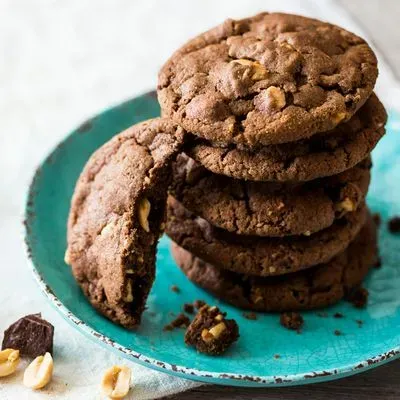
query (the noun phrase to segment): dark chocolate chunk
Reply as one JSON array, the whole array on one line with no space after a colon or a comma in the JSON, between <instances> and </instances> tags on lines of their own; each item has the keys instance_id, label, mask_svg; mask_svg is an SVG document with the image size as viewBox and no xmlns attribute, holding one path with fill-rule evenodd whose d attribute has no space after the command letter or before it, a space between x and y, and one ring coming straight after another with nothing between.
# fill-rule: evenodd
<instances>
[{"instance_id":1,"label":"dark chocolate chunk","mask_svg":"<svg viewBox=\"0 0 400 400\"><path fill-rule=\"evenodd\" d=\"M343 318L344 317L342 313L338 312L334 314L334 318Z\"/></svg>"},{"instance_id":2,"label":"dark chocolate chunk","mask_svg":"<svg viewBox=\"0 0 400 400\"><path fill-rule=\"evenodd\" d=\"M52 353L53 351L53 346L54 326L47 321L41 318L41 313L28 315L13 323L4 333L4 338L2 344L2 349L11 348L19 350L22 356L27 356L33 358L43 355L47 352Z\"/></svg>"}]
</instances>

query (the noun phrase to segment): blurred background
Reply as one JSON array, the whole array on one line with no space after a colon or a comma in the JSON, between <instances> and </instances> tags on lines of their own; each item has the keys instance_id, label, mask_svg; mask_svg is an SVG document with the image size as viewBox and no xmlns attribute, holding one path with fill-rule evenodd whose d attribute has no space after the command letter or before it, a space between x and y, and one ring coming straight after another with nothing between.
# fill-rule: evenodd
<instances>
[{"instance_id":1,"label":"blurred background","mask_svg":"<svg viewBox=\"0 0 400 400\"><path fill-rule=\"evenodd\" d=\"M0 0L0 219L0 300L3 306L0 312L0 321L13 320L27 310L32 311L32 307L42 311L65 332L72 329L49 309L28 272L21 237L21 226L24 197L34 170L47 153L72 130L88 117L106 108L156 87L158 70L175 49L192 36L221 22L228 17L238 18L252 15L260 11L288 11L318 18L341 25L367 38L379 56L380 68L377 90L388 109L399 107L400 92L398 88L400 73L400 32L399 28L400 2L396 0L279 0L163 0ZM10 290L9 279L19 276L15 290Z\"/></svg>"},{"instance_id":2,"label":"blurred background","mask_svg":"<svg viewBox=\"0 0 400 400\"><path fill-rule=\"evenodd\" d=\"M355 30L368 36L386 64L400 65L400 37L397 19L400 10L399 1L360 0L320 1L299 0L263 1L170 0L166 1L146 0L91 0L0 0L0 113L1 141L0 167L3 172L0 190L5 195L13 186L13 197L0 195L0 209L12 207L6 214L15 214L32 171L46 152L73 128L87 117L105 108L156 87L158 69L172 52L190 37L230 17L236 18L250 15L263 10L281 10L319 17ZM379 79L379 88L389 78L386 71ZM384 100L388 97L385 89Z\"/></svg>"}]
</instances>

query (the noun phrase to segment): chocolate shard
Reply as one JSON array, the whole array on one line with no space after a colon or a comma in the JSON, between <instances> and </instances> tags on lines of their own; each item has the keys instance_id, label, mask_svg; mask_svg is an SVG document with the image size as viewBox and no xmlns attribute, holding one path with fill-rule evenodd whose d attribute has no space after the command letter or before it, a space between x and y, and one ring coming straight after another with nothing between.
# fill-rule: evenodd
<instances>
[{"instance_id":1,"label":"chocolate shard","mask_svg":"<svg viewBox=\"0 0 400 400\"><path fill-rule=\"evenodd\" d=\"M46 352L53 353L53 346L54 328L52 324L42 318L40 313L25 316L14 323L4 332L4 336L1 349L12 348L20 351L21 355L33 358L45 354Z\"/></svg>"}]
</instances>

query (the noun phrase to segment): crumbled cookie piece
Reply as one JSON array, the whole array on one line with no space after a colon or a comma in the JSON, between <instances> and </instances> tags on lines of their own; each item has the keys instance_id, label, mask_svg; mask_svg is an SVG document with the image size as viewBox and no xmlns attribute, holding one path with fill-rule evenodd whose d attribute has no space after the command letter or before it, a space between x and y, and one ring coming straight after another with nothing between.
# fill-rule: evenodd
<instances>
[{"instance_id":1,"label":"crumbled cookie piece","mask_svg":"<svg viewBox=\"0 0 400 400\"><path fill-rule=\"evenodd\" d=\"M361 328L364 322L361 320L357 319L356 322L357 323L359 328Z\"/></svg>"},{"instance_id":2,"label":"crumbled cookie piece","mask_svg":"<svg viewBox=\"0 0 400 400\"><path fill-rule=\"evenodd\" d=\"M258 318L257 314L254 312L249 312L247 313L243 313L244 318L245 318L249 320L257 320Z\"/></svg>"},{"instance_id":3,"label":"crumbled cookie piece","mask_svg":"<svg viewBox=\"0 0 400 400\"><path fill-rule=\"evenodd\" d=\"M164 326L163 330L166 331L171 331L175 329L176 328L186 328L188 327L190 323L190 319L185 314L181 313L175 318L175 319L168 324Z\"/></svg>"},{"instance_id":4,"label":"crumbled cookie piece","mask_svg":"<svg viewBox=\"0 0 400 400\"><path fill-rule=\"evenodd\" d=\"M13 323L4 333L4 336L2 344L2 349L12 348L20 351L21 355L33 358L43 355L47 352L52 353L53 349L54 326L47 321L41 318L41 313L28 315Z\"/></svg>"},{"instance_id":5,"label":"crumbled cookie piece","mask_svg":"<svg viewBox=\"0 0 400 400\"><path fill-rule=\"evenodd\" d=\"M396 216L390 219L388 224L389 230L392 233L400 233L400 217L398 216Z\"/></svg>"},{"instance_id":6,"label":"crumbled cookie piece","mask_svg":"<svg viewBox=\"0 0 400 400\"><path fill-rule=\"evenodd\" d=\"M279 359L281 356L279 354L275 354L274 357L275 359Z\"/></svg>"},{"instance_id":7,"label":"crumbled cookie piece","mask_svg":"<svg viewBox=\"0 0 400 400\"><path fill-rule=\"evenodd\" d=\"M376 269L380 269L382 266L382 261L380 257L378 257L375 264L374 263L374 268Z\"/></svg>"},{"instance_id":8,"label":"crumbled cookie piece","mask_svg":"<svg viewBox=\"0 0 400 400\"><path fill-rule=\"evenodd\" d=\"M285 313L281 313L280 320L281 325L288 329L300 331L303 326L304 322L304 320L301 314L297 312L283 312Z\"/></svg>"},{"instance_id":9,"label":"crumbled cookie piece","mask_svg":"<svg viewBox=\"0 0 400 400\"><path fill-rule=\"evenodd\" d=\"M338 336L342 335L342 332L341 331L336 329L334 332L335 335Z\"/></svg>"},{"instance_id":10,"label":"crumbled cookie piece","mask_svg":"<svg viewBox=\"0 0 400 400\"><path fill-rule=\"evenodd\" d=\"M218 307L215 306L211 307L207 305L203 305L200 309L192 322L187 329L185 336L185 343L196 348L200 352L212 355L217 355L226 351L239 337L239 328L235 320L225 318L226 314L220 311Z\"/></svg>"},{"instance_id":11,"label":"crumbled cookie piece","mask_svg":"<svg viewBox=\"0 0 400 400\"><path fill-rule=\"evenodd\" d=\"M198 310L206 304L203 300L195 300L193 303L194 307Z\"/></svg>"},{"instance_id":12,"label":"crumbled cookie piece","mask_svg":"<svg viewBox=\"0 0 400 400\"><path fill-rule=\"evenodd\" d=\"M342 313L338 312L334 314L333 317L336 318L343 318L344 316Z\"/></svg>"},{"instance_id":13,"label":"crumbled cookie piece","mask_svg":"<svg viewBox=\"0 0 400 400\"><path fill-rule=\"evenodd\" d=\"M367 289L361 287L357 287L351 291L347 294L346 299L350 302L357 308L362 308L366 306L367 305L368 297L369 293Z\"/></svg>"},{"instance_id":14,"label":"crumbled cookie piece","mask_svg":"<svg viewBox=\"0 0 400 400\"><path fill-rule=\"evenodd\" d=\"M184 312L185 312L189 314L193 314L194 312L194 305L190 303L185 303L183 307Z\"/></svg>"},{"instance_id":15,"label":"crumbled cookie piece","mask_svg":"<svg viewBox=\"0 0 400 400\"><path fill-rule=\"evenodd\" d=\"M180 293L180 288L176 285L172 285L171 287L171 291L175 292L176 293Z\"/></svg>"},{"instance_id":16,"label":"crumbled cookie piece","mask_svg":"<svg viewBox=\"0 0 400 400\"><path fill-rule=\"evenodd\" d=\"M381 217L379 213L374 213L373 215L373 219L375 223L376 226L379 227L381 223Z\"/></svg>"}]
</instances>

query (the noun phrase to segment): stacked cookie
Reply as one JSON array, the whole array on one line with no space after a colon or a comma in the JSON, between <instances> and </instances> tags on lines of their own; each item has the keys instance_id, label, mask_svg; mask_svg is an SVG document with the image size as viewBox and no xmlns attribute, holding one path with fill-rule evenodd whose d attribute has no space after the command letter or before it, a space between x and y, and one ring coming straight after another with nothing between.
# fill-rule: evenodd
<instances>
[{"instance_id":1,"label":"stacked cookie","mask_svg":"<svg viewBox=\"0 0 400 400\"><path fill-rule=\"evenodd\" d=\"M359 286L376 258L376 229L365 204L370 178L370 153L385 132L386 112L373 90L377 75L376 58L368 45L360 38L338 27L312 19L292 15L262 13L252 18L236 21L230 20L190 41L173 55L160 72L158 95L164 117L170 119L193 135L193 139L176 161L173 168L173 182L168 203L167 234L174 240L173 253L177 262L189 279L228 302L240 307L262 311L276 311L306 309L326 306L340 300L346 293Z\"/></svg>"}]
</instances>

